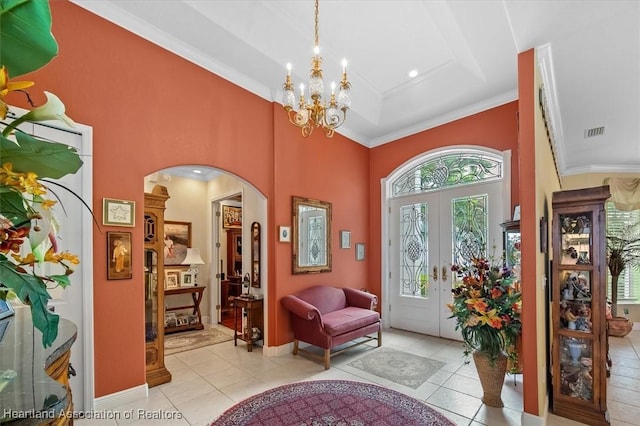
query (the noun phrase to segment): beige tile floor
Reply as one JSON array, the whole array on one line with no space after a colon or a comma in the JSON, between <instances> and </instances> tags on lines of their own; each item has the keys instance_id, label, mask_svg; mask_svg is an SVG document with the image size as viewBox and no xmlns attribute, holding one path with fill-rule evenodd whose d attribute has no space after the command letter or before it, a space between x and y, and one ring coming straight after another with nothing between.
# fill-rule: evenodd
<instances>
[{"instance_id":1,"label":"beige tile floor","mask_svg":"<svg viewBox=\"0 0 640 426\"><path fill-rule=\"evenodd\" d=\"M149 389L149 397L116 409L123 417L116 421L81 420L76 422L77 426L154 425L160 424L194 426L206 425L236 403L255 394L283 384L306 380L338 379L370 382L390 388L421 400L442 413L457 425L474 426L510 426L519 425L522 411L522 377L518 375L506 377L502 395L505 407L501 409L484 406L481 401L481 388L473 363L465 364L459 342L396 330L384 330L383 346L442 361L446 364L425 383L415 390L363 372L347 365L354 360L376 349L365 345L335 357L330 370L325 371L320 363L300 356L264 357L259 346L250 354L243 343L235 347L231 341L166 357L166 364L173 376L172 382ZM625 338L610 338L610 351L613 361L612 373L608 383L608 404L612 426L640 425L640 331L634 331ZM550 414L546 424L554 426L574 426L582 424ZM138 409L149 416L159 412L182 417L162 420L137 417ZM134 411L134 419L124 419L124 413Z\"/></svg>"}]
</instances>

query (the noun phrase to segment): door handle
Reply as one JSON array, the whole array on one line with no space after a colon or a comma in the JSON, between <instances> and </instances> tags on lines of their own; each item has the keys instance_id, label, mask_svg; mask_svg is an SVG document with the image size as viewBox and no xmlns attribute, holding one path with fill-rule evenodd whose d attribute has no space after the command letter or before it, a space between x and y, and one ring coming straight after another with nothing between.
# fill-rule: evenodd
<instances>
[{"instance_id":1,"label":"door handle","mask_svg":"<svg viewBox=\"0 0 640 426\"><path fill-rule=\"evenodd\" d=\"M446 266L442 266L442 280L445 281L447 280L447 268Z\"/></svg>"},{"instance_id":2,"label":"door handle","mask_svg":"<svg viewBox=\"0 0 640 426\"><path fill-rule=\"evenodd\" d=\"M434 266L432 271L432 277L434 281L437 281L438 279L438 267L436 266Z\"/></svg>"}]
</instances>

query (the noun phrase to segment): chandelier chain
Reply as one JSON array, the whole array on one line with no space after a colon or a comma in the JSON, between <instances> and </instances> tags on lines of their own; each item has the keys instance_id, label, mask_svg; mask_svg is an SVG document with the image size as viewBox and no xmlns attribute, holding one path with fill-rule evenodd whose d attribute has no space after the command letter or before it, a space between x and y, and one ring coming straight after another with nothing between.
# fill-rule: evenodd
<instances>
[{"instance_id":1,"label":"chandelier chain","mask_svg":"<svg viewBox=\"0 0 640 426\"><path fill-rule=\"evenodd\" d=\"M315 46L319 46L319 0L315 0Z\"/></svg>"}]
</instances>

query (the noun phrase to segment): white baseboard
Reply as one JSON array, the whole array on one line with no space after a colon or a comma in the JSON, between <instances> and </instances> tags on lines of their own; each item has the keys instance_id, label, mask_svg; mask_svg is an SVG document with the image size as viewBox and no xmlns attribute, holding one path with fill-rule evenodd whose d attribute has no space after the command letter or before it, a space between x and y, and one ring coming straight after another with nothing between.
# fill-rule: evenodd
<instances>
[{"instance_id":1,"label":"white baseboard","mask_svg":"<svg viewBox=\"0 0 640 426\"><path fill-rule=\"evenodd\" d=\"M138 400L147 398L149 391L148 386L145 382L145 384L111 394L96 398L94 402L94 408L96 411L107 410L113 410L124 405L134 402Z\"/></svg>"},{"instance_id":2,"label":"white baseboard","mask_svg":"<svg viewBox=\"0 0 640 426\"><path fill-rule=\"evenodd\" d=\"M532 414L523 411L521 415L521 426L543 426L547 425L547 421L549 409L549 399L547 393L545 399L545 404L543 412L541 416L536 416Z\"/></svg>"},{"instance_id":3,"label":"white baseboard","mask_svg":"<svg viewBox=\"0 0 640 426\"><path fill-rule=\"evenodd\" d=\"M293 342L283 345L275 347L263 346L263 355L269 357L273 357L284 356L290 354L293 348Z\"/></svg>"}]
</instances>

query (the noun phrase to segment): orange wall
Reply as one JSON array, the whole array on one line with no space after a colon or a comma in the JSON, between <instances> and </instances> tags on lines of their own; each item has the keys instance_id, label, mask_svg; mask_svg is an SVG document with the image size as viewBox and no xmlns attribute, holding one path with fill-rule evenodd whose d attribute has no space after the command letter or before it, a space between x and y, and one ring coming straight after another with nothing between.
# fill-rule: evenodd
<instances>
[{"instance_id":1,"label":"orange wall","mask_svg":"<svg viewBox=\"0 0 640 426\"><path fill-rule=\"evenodd\" d=\"M434 149L455 145L476 145L490 147L501 151L512 149L512 158L511 201L513 205L518 204L518 181L519 171L518 167L517 126L517 102L512 102L502 106L451 122L447 124L371 149L370 176L370 199L371 203L369 232L371 241L369 277L375 294L381 294L381 278L382 262L380 250L381 244L381 179L386 177L399 166L416 156Z\"/></svg>"},{"instance_id":2,"label":"orange wall","mask_svg":"<svg viewBox=\"0 0 640 426\"><path fill-rule=\"evenodd\" d=\"M97 220L101 222L101 204L104 197L136 201L136 223L143 223L143 177L151 172L174 165L195 164L217 167L246 179L268 198L268 232L270 288L267 302L269 313L268 345L273 346L290 341L287 319L279 304L280 295L320 282L358 287L367 286L365 264L354 260L353 249L348 253L333 245L333 273L308 276L291 276L291 244L276 243L278 225L291 225L291 195L298 195L333 202L334 242L340 229L351 229L354 240L367 242L368 216L368 149L338 135L328 140L320 132L305 140L289 123L281 107L264 100L68 2L52 2L53 32L60 45L60 54L47 66L29 77L37 82L36 90L47 90L57 94L67 104L67 114L76 121L93 127L93 205ZM102 227L94 230L95 395L99 397L145 383L145 369L142 274L135 267L132 280L106 281L106 231L131 231L134 243L138 242L140 249L132 253L134 265L142 265L142 228ZM121 328L122 317L141 319ZM35 102L41 103L43 96L33 90ZM9 99L20 107L20 98Z\"/></svg>"},{"instance_id":3,"label":"orange wall","mask_svg":"<svg viewBox=\"0 0 640 426\"><path fill-rule=\"evenodd\" d=\"M60 45L60 55L50 64L30 77L37 82L36 90L48 90L60 96L67 106L67 114L78 122L92 126L94 148L93 203L97 221L102 222L100 205L104 197L136 201L136 223L143 223L143 177L152 172L175 165L196 164L211 166L228 171L248 181L266 196L268 202L267 247L269 254L269 283L267 306L269 319L268 346L277 346L291 341L288 317L278 302L283 295L320 283L365 288L380 295L380 178L419 153L447 145L474 144L513 150L512 202L517 203L518 174L516 140L516 102L512 103L370 150L339 135L329 140L319 130L306 140L287 120L280 106L262 99L68 2L52 2L53 31ZM145 383L142 273L135 269L132 280L106 281L106 231L131 231L141 250L132 252L134 265L142 265L142 231L140 227L94 229L94 276L95 396L100 397ZM319 199L333 203L332 246L333 270L330 274L291 275L291 244L277 242L277 226L291 224L291 199L293 195ZM340 229L352 231L352 249L339 249L338 238ZM356 242L366 243L366 262L355 261L354 246ZM120 327L122 317L141 319ZM42 94L33 97L37 103L42 103Z\"/></svg>"}]
</instances>

